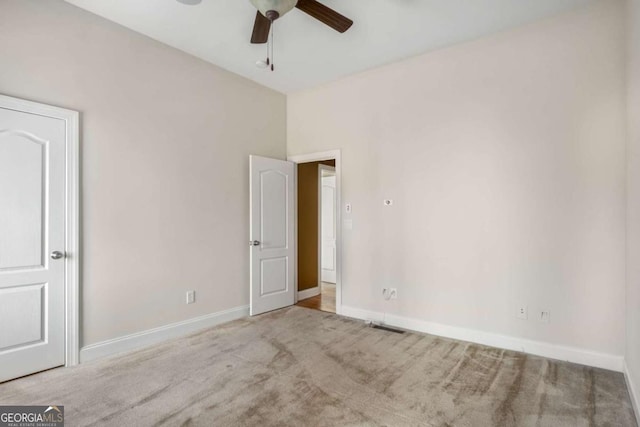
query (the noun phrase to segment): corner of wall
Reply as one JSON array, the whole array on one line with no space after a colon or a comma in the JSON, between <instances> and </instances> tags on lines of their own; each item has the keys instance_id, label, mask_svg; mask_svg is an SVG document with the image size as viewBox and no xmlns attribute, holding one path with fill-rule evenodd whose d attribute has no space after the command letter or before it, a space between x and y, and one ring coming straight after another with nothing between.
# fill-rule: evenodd
<instances>
[{"instance_id":1,"label":"corner of wall","mask_svg":"<svg viewBox=\"0 0 640 427\"><path fill-rule=\"evenodd\" d=\"M624 374L629 394L630 399L633 407L636 418L636 422L640 423L640 396L637 386L633 381L633 377L629 370L629 367L625 360L624 367Z\"/></svg>"},{"instance_id":2,"label":"corner of wall","mask_svg":"<svg viewBox=\"0 0 640 427\"><path fill-rule=\"evenodd\" d=\"M640 228L637 223L640 216L640 188L638 179L640 175L640 126L637 120L640 108L640 0L626 0L627 28L627 65L626 74L627 96L627 171L626 194L627 211L626 228L626 307L626 318L625 361L624 372L631 401L634 407L637 422L640 422L640 338L638 334L638 324L640 309L640 270L638 266L640 251Z\"/></svg>"}]
</instances>

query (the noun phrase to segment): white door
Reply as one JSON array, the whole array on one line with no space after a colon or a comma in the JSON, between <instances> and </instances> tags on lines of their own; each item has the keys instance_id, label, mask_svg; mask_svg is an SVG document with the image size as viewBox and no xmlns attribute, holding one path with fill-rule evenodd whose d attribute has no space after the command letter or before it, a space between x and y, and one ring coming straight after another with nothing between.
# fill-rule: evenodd
<instances>
[{"instance_id":1,"label":"white door","mask_svg":"<svg viewBox=\"0 0 640 427\"><path fill-rule=\"evenodd\" d=\"M64 260L65 236L65 167L66 122L63 120L15 110L0 104L0 382L65 364L65 264Z\"/></svg>"},{"instance_id":2,"label":"white door","mask_svg":"<svg viewBox=\"0 0 640 427\"><path fill-rule=\"evenodd\" d=\"M336 237L337 233L336 212L336 182L335 169L332 167L320 165L321 199L320 207L321 213L321 281L331 283L336 283Z\"/></svg>"},{"instance_id":3,"label":"white door","mask_svg":"<svg viewBox=\"0 0 640 427\"><path fill-rule=\"evenodd\" d=\"M294 264L295 256L294 219L295 171L294 164L290 162L250 155L250 239L250 315L256 315L295 304L294 303Z\"/></svg>"}]
</instances>

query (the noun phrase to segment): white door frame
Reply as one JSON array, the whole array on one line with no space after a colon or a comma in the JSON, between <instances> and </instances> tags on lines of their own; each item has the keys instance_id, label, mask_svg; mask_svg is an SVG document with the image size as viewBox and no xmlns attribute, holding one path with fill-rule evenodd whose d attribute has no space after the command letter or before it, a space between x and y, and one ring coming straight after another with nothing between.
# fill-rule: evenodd
<instances>
[{"instance_id":1,"label":"white door frame","mask_svg":"<svg viewBox=\"0 0 640 427\"><path fill-rule=\"evenodd\" d=\"M321 291L322 279L322 208L323 204L322 189L322 177L323 171L328 171L332 172L334 176L336 175L335 171L335 167L326 165L320 164L318 168L318 282L319 280L318 286ZM337 238L337 229L340 225L337 221L337 211L335 217L334 217L336 229L336 240ZM339 210L336 198L336 203L334 207L335 211Z\"/></svg>"},{"instance_id":2,"label":"white door frame","mask_svg":"<svg viewBox=\"0 0 640 427\"><path fill-rule=\"evenodd\" d=\"M79 297L80 263L79 224L80 220L79 161L79 112L11 97L0 94L0 107L4 108L63 120L66 124L66 162L65 193L65 299L65 367L79 364Z\"/></svg>"},{"instance_id":3,"label":"white door frame","mask_svg":"<svg viewBox=\"0 0 640 427\"><path fill-rule=\"evenodd\" d=\"M336 184L336 225L337 223L336 232L336 314L342 314L342 227L341 216L342 212L341 197L341 150L331 150L327 151L300 155L290 155L286 159L297 164L328 160L335 160ZM297 181L298 177L296 168L295 217L295 238L297 243L298 236L297 187L298 189ZM297 266L298 262L296 250L295 257L295 297L297 303L298 279L298 271ZM318 280L322 279L319 275Z\"/></svg>"}]
</instances>

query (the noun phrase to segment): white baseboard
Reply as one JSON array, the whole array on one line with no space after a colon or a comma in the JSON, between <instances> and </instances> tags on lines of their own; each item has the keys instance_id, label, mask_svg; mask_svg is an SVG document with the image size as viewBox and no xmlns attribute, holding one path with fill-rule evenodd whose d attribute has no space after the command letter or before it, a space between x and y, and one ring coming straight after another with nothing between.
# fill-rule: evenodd
<instances>
[{"instance_id":1,"label":"white baseboard","mask_svg":"<svg viewBox=\"0 0 640 427\"><path fill-rule=\"evenodd\" d=\"M417 319L370 311L343 305L341 314L350 317L363 320L384 321L387 325L409 330L495 347L507 349L550 358L621 372L623 371L624 358L620 356L595 352L587 350L520 338L430 322Z\"/></svg>"},{"instance_id":2,"label":"white baseboard","mask_svg":"<svg viewBox=\"0 0 640 427\"><path fill-rule=\"evenodd\" d=\"M298 301L316 296L320 294L321 292L320 288L321 287L318 286L311 288L301 291L298 292Z\"/></svg>"},{"instance_id":3,"label":"white baseboard","mask_svg":"<svg viewBox=\"0 0 640 427\"><path fill-rule=\"evenodd\" d=\"M179 337L227 322L245 317L249 315L249 306L242 306L227 310L210 314L195 318L136 333L86 346L80 350L80 362L82 363L117 354L129 351L161 342L166 340Z\"/></svg>"},{"instance_id":4,"label":"white baseboard","mask_svg":"<svg viewBox=\"0 0 640 427\"><path fill-rule=\"evenodd\" d=\"M629 371L628 366L625 359L624 366L624 373L626 382L630 397L634 410L637 422L640 423L640 394L638 394L639 391L636 386Z\"/></svg>"}]
</instances>

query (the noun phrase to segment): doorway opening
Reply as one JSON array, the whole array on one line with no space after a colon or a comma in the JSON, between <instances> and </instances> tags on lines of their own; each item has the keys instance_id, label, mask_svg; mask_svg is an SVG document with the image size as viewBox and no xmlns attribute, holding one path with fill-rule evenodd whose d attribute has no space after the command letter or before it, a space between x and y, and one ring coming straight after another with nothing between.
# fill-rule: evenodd
<instances>
[{"instance_id":1,"label":"doorway opening","mask_svg":"<svg viewBox=\"0 0 640 427\"><path fill-rule=\"evenodd\" d=\"M339 152L328 152L315 155L289 157L296 165L297 189L297 270L297 305L303 307L334 313L340 313L341 298L340 273L340 229Z\"/></svg>"}]
</instances>

